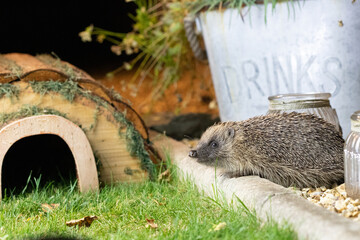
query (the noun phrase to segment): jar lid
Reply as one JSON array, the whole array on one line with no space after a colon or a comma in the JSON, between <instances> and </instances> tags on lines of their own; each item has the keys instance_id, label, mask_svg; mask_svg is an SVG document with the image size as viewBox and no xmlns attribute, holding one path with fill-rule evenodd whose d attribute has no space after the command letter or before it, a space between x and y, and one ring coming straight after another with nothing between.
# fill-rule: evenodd
<instances>
[{"instance_id":1,"label":"jar lid","mask_svg":"<svg viewBox=\"0 0 360 240\"><path fill-rule=\"evenodd\" d=\"M271 96L269 98L269 110L293 110L300 109L317 108L321 108L330 107L331 108L329 99L332 95L329 93L295 93L291 94L283 94Z\"/></svg>"},{"instance_id":2,"label":"jar lid","mask_svg":"<svg viewBox=\"0 0 360 240\"><path fill-rule=\"evenodd\" d=\"M331 96L331 94L330 93L326 93L318 92L316 93L299 93L283 94L275 95L268 97L268 100L277 102L278 101L289 101L316 100L328 100Z\"/></svg>"},{"instance_id":3,"label":"jar lid","mask_svg":"<svg viewBox=\"0 0 360 240\"><path fill-rule=\"evenodd\" d=\"M359 121L360 123L360 110L355 112L351 115L351 120L355 121Z\"/></svg>"}]
</instances>

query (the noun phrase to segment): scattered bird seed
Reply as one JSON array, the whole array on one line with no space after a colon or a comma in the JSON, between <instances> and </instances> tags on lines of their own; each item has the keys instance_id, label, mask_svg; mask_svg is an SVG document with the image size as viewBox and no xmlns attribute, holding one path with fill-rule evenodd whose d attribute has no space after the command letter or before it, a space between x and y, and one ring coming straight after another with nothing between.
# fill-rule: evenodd
<instances>
[{"instance_id":1,"label":"scattered bird seed","mask_svg":"<svg viewBox=\"0 0 360 240\"><path fill-rule=\"evenodd\" d=\"M304 188L301 190L299 195L303 197L309 201L317 205L325 208L329 210L337 213L343 216L354 220L355 221L360 221L360 199L353 199L347 196L345 189L345 184L342 184L332 189L328 189L324 187L316 188L317 189L309 188Z\"/></svg>"}]
</instances>

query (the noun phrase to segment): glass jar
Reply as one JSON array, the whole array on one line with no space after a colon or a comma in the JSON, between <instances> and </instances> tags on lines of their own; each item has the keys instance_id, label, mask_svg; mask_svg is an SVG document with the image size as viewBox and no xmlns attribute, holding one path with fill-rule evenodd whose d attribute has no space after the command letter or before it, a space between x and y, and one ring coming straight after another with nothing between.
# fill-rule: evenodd
<instances>
[{"instance_id":1,"label":"glass jar","mask_svg":"<svg viewBox=\"0 0 360 240\"><path fill-rule=\"evenodd\" d=\"M331 108L329 99L332 95L329 93L297 93L295 94L283 94L271 96L268 98L269 102L269 109L267 114L281 113L286 112L286 113L293 112L306 113L313 114L321 118L334 125L339 132L342 137L342 131L339 122L337 114L335 109Z\"/></svg>"},{"instance_id":2,"label":"glass jar","mask_svg":"<svg viewBox=\"0 0 360 240\"><path fill-rule=\"evenodd\" d=\"M351 117L351 131L349 135L346 140L344 150L344 165L345 183L345 187L347 194L351 197L355 199L360 197L360 111L356 111Z\"/></svg>"}]
</instances>

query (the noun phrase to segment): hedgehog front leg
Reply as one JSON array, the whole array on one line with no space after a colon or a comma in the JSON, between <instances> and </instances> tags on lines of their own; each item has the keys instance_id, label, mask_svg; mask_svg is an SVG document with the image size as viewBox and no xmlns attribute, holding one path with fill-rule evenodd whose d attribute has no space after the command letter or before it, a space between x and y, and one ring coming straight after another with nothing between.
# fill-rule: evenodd
<instances>
[{"instance_id":1,"label":"hedgehog front leg","mask_svg":"<svg viewBox=\"0 0 360 240\"><path fill-rule=\"evenodd\" d=\"M242 169L240 170L241 169L234 171L229 171L222 174L221 175L221 176L229 178L235 178L244 176L248 176L255 175L254 173L249 171L246 169Z\"/></svg>"}]
</instances>

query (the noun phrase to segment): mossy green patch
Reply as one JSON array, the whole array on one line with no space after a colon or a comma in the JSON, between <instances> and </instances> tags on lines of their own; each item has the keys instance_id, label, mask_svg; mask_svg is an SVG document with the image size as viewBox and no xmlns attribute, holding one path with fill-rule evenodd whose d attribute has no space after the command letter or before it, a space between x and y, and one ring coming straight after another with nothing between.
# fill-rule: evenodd
<instances>
[{"instance_id":1,"label":"mossy green patch","mask_svg":"<svg viewBox=\"0 0 360 240\"><path fill-rule=\"evenodd\" d=\"M72 81L68 81L64 83L57 81L31 81L29 83L33 91L43 96L52 92L56 92L60 94L67 100L72 103L74 99L78 93L78 84Z\"/></svg>"},{"instance_id":2,"label":"mossy green patch","mask_svg":"<svg viewBox=\"0 0 360 240\"><path fill-rule=\"evenodd\" d=\"M123 101L125 100L114 88L110 88L110 94L115 100L119 101Z\"/></svg>"},{"instance_id":3,"label":"mossy green patch","mask_svg":"<svg viewBox=\"0 0 360 240\"><path fill-rule=\"evenodd\" d=\"M38 60L46 64L58 69L62 72L66 74L69 78L73 80L76 79L77 75L74 69L68 64L64 62L62 62L60 58L54 54L52 54L56 57L54 57L48 54L39 54L35 56Z\"/></svg>"},{"instance_id":4,"label":"mossy green patch","mask_svg":"<svg viewBox=\"0 0 360 240\"><path fill-rule=\"evenodd\" d=\"M27 117L39 115L57 115L66 118L66 114L60 112L54 109L48 108L40 108L36 106L32 105L23 105L19 110L14 112L8 113L0 113L0 123L3 124L8 122L14 120Z\"/></svg>"},{"instance_id":5,"label":"mossy green patch","mask_svg":"<svg viewBox=\"0 0 360 240\"><path fill-rule=\"evenodd\" d=\"M4 96L12 99L14 97L18 98L18 96L20 92L20 88L17 86L13 85L9 83L2 83L4 84L0 84L0 98L2 98Z\"/></svg>"},{"instance_id":6,"label":"mossy green patch","mask_svg":"<svg viewBox=\"0 0 360 240\"><path fill-rule=\"evenodd\" d=\"M98 107L97 105L96 110L94 113L93 118L94 121L89 128L89 130L94 130L97 124L98 120L98 115L100 111L99 105Z\"/></svg>"},{"instance_id":7,"label":"mossy green patch","mask_svg":"<svg viewBox=\"0 0 360 240\"><path fill-rule=\"evenodd\" d=\"M121 112L114 112L113 116L117 122L124 124L126 127L125 137L127 144L127 148L131 155L133 156L137 156L141 161L141 167L150 173L150 177L153 178L155 170L154 165L150 159L148 152L144 149L144 141L140 134L139 133L129 121L125 119ZM123 136L122 128L119 128L118 135Z\"/></svg>"},{"instance_id":8,"label":"mossy green patch","mask_svg":"<svg viewBox=\"0 0 360 240\"><path fill-rule=\"evenodd\" d=\"M29 83L33 91L42 95L50 94L52 92L58 93L71 103L72 103L76 96L81 96L93 101L97 105L108 109L110 106L110 104L101 98L97 96L92 94L91 91L83 89L75 82L70 79L70 80L64 82L56 81L30 81Z\"/></svg>"}]
</instances>

